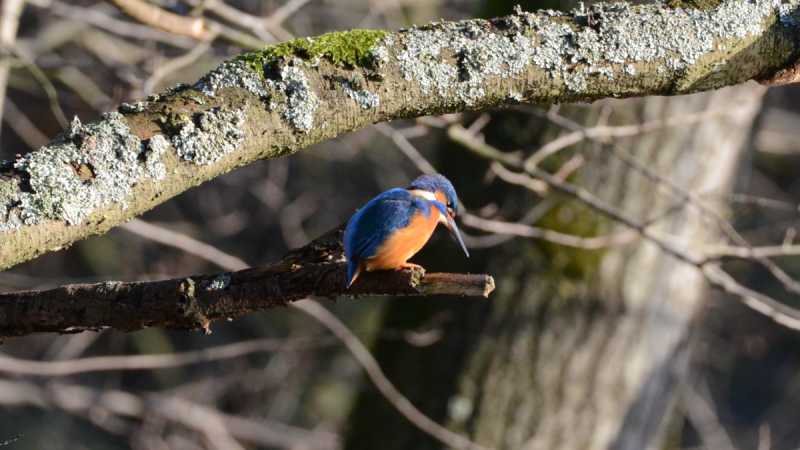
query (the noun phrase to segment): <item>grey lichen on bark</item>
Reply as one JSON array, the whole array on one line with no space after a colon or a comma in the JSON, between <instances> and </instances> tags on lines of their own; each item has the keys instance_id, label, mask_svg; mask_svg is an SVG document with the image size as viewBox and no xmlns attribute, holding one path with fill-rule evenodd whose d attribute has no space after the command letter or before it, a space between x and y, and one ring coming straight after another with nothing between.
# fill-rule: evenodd
<instances>
[{"instance_id":1,"label":"grey lichen on bark","mask_svg":"<svg viewBox=\"0 0 800 450\"><path fill-rule=\"evenodd\" d=\"M358 30L295 40L228 61L193 85L182 85L111 114L88 126L76 124L45 148L0 166L0 270L89 236L99 234L197 184L255 160L287 155L311 144L380 121L522 103L550 103L592 100L607 97L686 94L736 84L794 65L800 46L799 15L796 0L725 1L710 9L687 9L660 4L633 7L624 2L561 13L551 11L521 12L495 19L436 23L395 33Z\"/></svg>"}]
</instances>

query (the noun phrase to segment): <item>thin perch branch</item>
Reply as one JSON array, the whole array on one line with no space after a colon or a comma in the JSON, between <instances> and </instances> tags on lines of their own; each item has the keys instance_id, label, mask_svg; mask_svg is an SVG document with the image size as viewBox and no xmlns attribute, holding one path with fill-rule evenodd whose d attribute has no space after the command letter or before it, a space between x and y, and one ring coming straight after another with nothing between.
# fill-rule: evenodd
<instances>
[{"instance_id":1,"label":"thin perch branch","mask_svg":"<svg viewBox=\"0 0 800 450\"><path fill-rule=\"evenodd\" d=\"M69 285L46 291L28 291L0 294L0 341L10 338L48 332L75 333L112 327L121 331L133 331L148 327L162 327L179 330L209 329L211 321L229 319L245 313L269 309L312 296L321 296L330 298L387 295L397 296L450 295L485 297L494 289L494 280L487 275L449 274L443 273L425 275L422 269L373 272L362 275L350 289L345 288L347 270L342 249L343 225L301 248L290 251L281 261L261 268L252 268L223 274L194 276L181 279L147 282L111 282L96 284Z\"/></svg>"}]
</instances>

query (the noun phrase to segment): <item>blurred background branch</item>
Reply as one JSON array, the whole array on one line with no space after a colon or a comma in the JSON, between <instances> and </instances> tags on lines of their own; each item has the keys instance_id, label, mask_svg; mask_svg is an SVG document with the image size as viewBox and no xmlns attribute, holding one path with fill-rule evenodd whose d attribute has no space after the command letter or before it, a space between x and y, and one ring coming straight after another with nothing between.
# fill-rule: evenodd
<instances>
[{"instance_id":1,"label":"blurred background branch","mask_svg":"<svg viewBox=\"0 0 800 450\"><path fill-rule=\"evenodd\" d=\"M9 1L4 1L0 10L0 44L4 49L8 49L15 44L19 25L19 20L26 0L11 0ZM0 58L0 119L4 112L5 93L7 86L12 60L6 55Z\"/></svg>"},{"instance_id":2,"label":"blurred background branch","mask_svg":"<svg viewBox=\"0 0 800 450\"><path fill-rule=\"evenodd\" d=\"M131 18L145 25L168 32L175 35L191 37L200 40L207 41L213 39L213 35L209 31L204 28L203 21L198 18L191 18L171 13L151 4L141 0L108 0L114 5Z\"/></svg>"}]
</instances>

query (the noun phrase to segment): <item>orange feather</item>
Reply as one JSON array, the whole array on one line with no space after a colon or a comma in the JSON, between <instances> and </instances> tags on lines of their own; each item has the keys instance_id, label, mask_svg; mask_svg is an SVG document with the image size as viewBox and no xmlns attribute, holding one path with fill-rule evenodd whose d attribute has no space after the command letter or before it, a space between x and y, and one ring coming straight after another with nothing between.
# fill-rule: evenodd
<instances>
[{"instance_id":1,"label":"orange feather","mask_svg":"<svg viewBox=\"0 0 800 450\"><path fill-rule=\"evenodd\" d=\"M445 195L442 191L438 190L435 192L435 196L438 201L445 205L447 205L447 201Z\"/></svg>"},{"instance_id":2,"label":"orange feather","mask_svg":"<svg viewBox=\"0 0 800 450\"><path fill-rule=\"evenodd\" d=\"M364 267L367 271L396 269L404 264L425 245L433 233L439 221L440 214L437 208L431 206L430 217L426 217L422 212L417 212L407 227L398 230L390 237L384 243L378 250L376 254L364 260Z\"/></svg>"}]
</instances>

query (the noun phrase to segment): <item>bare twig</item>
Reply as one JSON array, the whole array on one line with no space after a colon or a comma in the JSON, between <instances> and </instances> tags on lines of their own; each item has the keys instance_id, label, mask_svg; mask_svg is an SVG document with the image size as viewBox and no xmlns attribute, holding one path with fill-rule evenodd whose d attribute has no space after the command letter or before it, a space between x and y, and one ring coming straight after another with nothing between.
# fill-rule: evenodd
<instances>
[{"instance_id":1,"label":"bare twig","mask_svg":"<svg viewBox=\"0 0 800 450\"><path fill-rule=\"evenodd\" d=\"M189 52L179 57L170 60L156 69L153 73L146 81L142 89L144 97L153 93L155 87L163 78L171 73L179 70L193 63L202 56L203 56L210 47L214 34L209 32L212 37L199 43Z\"/></svg>"},{"instance_id":2,"label":"bare twig","mask_svg":"<svg viewBox=\"0 0 800 450\"><path fill-rule=\"evenodd\" d=\"M551 230L515 223L503 222L485 219L467 213L462 215L462 221L465 225L488 232L540 239L570 247L589 249L598 249L612 246L628 244L640 236L636 229L629 229L612 236L607 236L586 238L562 233Z\"/></svg>"},{"instance_id":3,"label":"bare twig","mask_svg":"<svg viewBox=\"0 0 800 450\"><path fill-rule=\"evenodd\" d=\"M150 4L140 0L107 0L133 19L154 28L163 30L179 36L185 36L200 40L210 40L214 37L205 28L202 20L198 18L193 18L181 16L164 10L155 5Z\"/></svg>"},{"instance_id":4,"label":"bare twig","mask_svg":"<svg viewBox=\"0 0 800 450\"><path fill-rule=\"evenodd\" d=\"M309 0L292 0L286 3L266 18L254 16L237 9L219 0L189 0L188 3L198 8L208 10L212 12L225 20L247 28L262 40L267 43L272 44L282 41L293 39L293 35L281 27L281 23L292 14L305 4Z\"/></svg>"},{"instance_id":5,"label":"bare twig","mask_svg":"<svg viewBox=\"0 0 800 450\"><path fill-rule=\"evenodd\" d=\"M468 213L460 215L465 225L481 230L508 236L518 236L538 238L568 246L589 249L596 249L614 245L621 245L633 241L639 234L634 230L629 230L612 237L583 238L540 228L532 227L523 223L511 223L494 221L481 218ZM378 130L387 137L391 137L397 146L418 168L423 174L432 174L438 172L401 133L385 123L374 125ZM464 133L472 135L488 123L488 115L483 115L468 129L464 129L459 125L454 125L450 128L453 133ZM496 245L505 241L507 239L497 238L487 244Z\"/></svg>"},{"instance_id":6,"label":"bare twig","mask_svg":"<svg viewBox=\"0 0 800 450\"><path fill-rule=\"evenodd\" d=\"M676 245L684 245L704 255L708 262L729 258L752 260L784 256L796 256L800 255L800 245L781 245L777 246L747 247L728 245L717 245L697 243L693 241L687 242L682 242L687 240L683 240L674 235L660 234L659 238L672 242Z\"/></svg>"},{"instance_id":7,"label":"bare twig","mask_svg":"<svg viewBox=\"0 0 800 450\"><path fill-rule=\"evenodd\" d=\"M722 194L709 194L707 195L701 195L701 197L711 200L723 201L736 203L744 205L750 205L761 208L769 208L783 211L798 212L798 205L793 203L774 199L743 194L730 194L726 195Z\"/></svg>"},{"instance_id":8,"label":"bare twig","mask_svg":"<svg viewBox=\"0 0 800 450\"><path fill-rule=\"evenodd\" d=\"M491 115L487 113L484 113L471 123L467 129L471 134L478 136L481 131L491 120Z\"/></svg>"},{"instance_id":9,"label":"bare twig","mask_svg":"<svg viewBox=\"0 0 800 450\"><path fill-rule=\"evenodd\" d=\"M703 386L702 393L689 384L687 384L686 389L683 396L683 400L688 418L692 425L698 432L706 447L712 450L736 450L731 440L720 421L716 412L710 400L707 387Z\"/></svg>"},{"instance_id":10,"label":"bare twig","mask_svg":"<svg viewBox=\"0 0 800 450\"><path fill-rule=\"evenodd\" d=\"M101 336L105 333L98 332L96 333L83 333L75 335L64 336L58 339L53 340L53 342L46 352L42 355L41 360L48 361L60 361L77 358ZM60 345L61 341L65 344Z\"/></svg>"},{"instance_id":11,"label":"bare twig","mask_svg":"<svg viewBox=\"0 0 800 450\"><path fill-rule=\"evenodd\" d=\"M0 46L6 49L15 45L20 16L25 4L25 0L4 0L1 7L0 24ZM4 109L4 102L6 95L6 88L8 83L8 79L12 63L8 56L2 56L0 59L0 124L2 121L2 117Z\"/></svg>"},{"instance_id":12,"label":"bare twig","mask_svg":"<svg viewBox=\"0 0 800 450\"><path fill-rule=\"evenodd\" d=\"M481 218L472 214L466 213L461 215L462 220L465 225L478 229L502 235L538 238L567 246L588 249L597 249L615 245L624 245L636 239L640 234L635 230L627 230L614 236L604 237L586 238L565 234L550 230L530 226L524 223L516 223L500 222ZM387 124L382 123L374 126L385 135L392 137L395 143L403 152L422 172L427 174L436 173L435 169L402 135ZM447 130L451 138L462 139L472 135L488 123L488 115L483 115L471 125L470 129L466 129L458 124L454 124ZM491 147L476 139L471 141L473 145L480 146L493 155L500 156L497 152L490 151ZM528 180L530 187L539 193L543 186L535 180ZM492 169L500 170L503 176L511 174L501 167L493 165ZM487 244L496 245L506 240L497 237ZM575 168L565 166L570 173Z\"/></svg>"},{"instance_id":13,"label":"bare twig","mask_svg":"<svg viewBox=\"0 0 800 450\"><path fill-rule=\"evenodd\" d=\"M98 111L106 111L109 107L111 103L111 99L103 92L91 78L75 67L68 66L61 69L56 73L60 81L72 89L74 93L80 97L88 104Z\"/></svg>"},{"instance_id":14,"label":"bare twig","mask_svg":"<svg viewBox=\"0 0 800 450\"><path fill-rule=\"evenodd\" d=\"M53 0L28 0L28 3L48 10L55 15L79 21L121 36L138 39L159 41L179 48L190 49L196 45L196 41L190 38L176 35L151 27L114 18L94 8L86 8L68 4Z\"/></svg>"},{"instance_id":15,"label":"bare twig","mask_svg":"<svg viewBox=\"0 0 800 450\"><path fill-rule=\"evenodd\" d=\"M624 211L604 201L585 189L556 178L552 175L538 168L534 168L531 172L540 180L568 195L577 198L595 209L624 224L638 231L642 235L650 239L665 250L682 260L696 265L700 262L694 257L684 252L665 241L657 238L647 227L647 223L637 220ZM515 173L507 170L501 165L494 163L492 167L499 176L508 182L531 188L533 179L526 173Z\"/></svg>"},{"instance_id":16,"label":"bare twig","mask_svg":"<svg viewBox=\"0 0 800 450\"><path fill-rule=\"evenodd\" d=\"M12 129L33 151L51 142L49 138L41 132L9 98L5 98L4 108L6 113L4 116L5 121Z\"/></svg>"},{"instance_id":17,"label":"bare twig","mask_svg":"<svg viewBox=\"0 0 800 450\"><path fill-rule=\"evenodd\" d=\"M232 7L221 1L194 1L189 3L196 4L202 4L202 7L213 12L227 21L250 29L258 38L267 43L271 44L275 44L279 42L278 38L268 31L262 19L243 12L237 9Z\"/></svg>"},{"instance_id":18,"label":"bare twig","mask_svg":"<svg viewBox=\"0 0 800 450\"><path fill-rule=\"evenodd\" d=\"M52 83L44 72L39 68L28 54L20 48L16 46L8 46L8 50L18 58L19 60L41 86L44 90L49 101L51 111L56 119L63 128L67 127L69 123L60 105L57 92Z\"/></svg>"},{"instance_id":19,"label":"bare twig","mask_svg":"<svg viewBox=\"0 0 800 450\"><path fill-rule=\"evenodd\" d=\"M149 240L180 249L187 253L197 256L215 264L220 267L227 270L234 271L246 269L250 266L239 258L221 251L215 247L204 243L180 233L172 231L166 228L149 223L135 217L129 222L119 226L125 230L138 235Z\"/></svg>"},{"instance_id":20,"label":"bare twig","mask_svg":"<svg viewBox=\"0 0 800 450\"><path fill-rule=\"evenodd\" d=\"M272 339L267 338L246 341L199 350L180 353L145 355L107 356L57 361L31 361L0 355L0 372L18 375L31 375L51 377L58 377L88 372L131 370L144 370L176 367L220 360L231 359L253 353L262 352L290 351L297 349L315 348L332 344L329 340L314 338Z\"/></svg>"},{"instance_id":21,"label":"bare twig","mask_svg":"<svg viewBox=\"0 0 800 450\"><path fill-rule=\"evenodd\" d=\"M481 140L475 139L475 136L460 124L454 123L447 128L447 135L451 140L464 145L472 152L486 159L496 161L515 168L523 168L523 162L516 154L503 152Z\"/></svg>"},{"instance_id":22,"label":"bare twig","mask_svg":"<svg viewBox=\"0 0 800 450\"><path fill-rule=\"evenodd\" d=\"M265 45L274 44L279 41L270 35L266 34L262 37L258 37L236 28L225 25L207 18L203 18L204 22L208 30L219 37L246 49L257 50L263 49Z\"/></svg>"},{"instance_id":23,"label":"bare twig","mask_svg":"<svg viewBox=\"0 0 800 450\"><path fill-rule=\"evenodd\" d=\"M309 192L305 192L291 203L283 207L279 215L279 222L282 234L289 248L299 247L307 243L309 240L302 226L302 222L317 210L319 203L314 195Z\"/></svg>"},{"instance_id":24,"label":"bare twig","mask_svg":"<svg viewBox=\"0 0 800 450\"><path fill-rule=\"evenodd\" d=\"M768 296L745 287L740 284L718 266L707 262L700 267L705 277L715 285L720 287L729 293L739 297L745 305L783 325L791 329L800 330L800 311L777 301Z\"/></svg>"},{"instance_id":25,"label":"bare twig","mask_svg":"<svg viewBox=\"0 0 800 450\"><path fill-rule=\"evenodd\" d=\"M437 173L436 169L430 164L408 140L402 133L385 123L374 124L374 128L384 135L392 139L395 144L417 167L423 174L433 174Z\"/></svg>"},{"instance_id":26,"label":"bare twig","mask_svg":"<svg viewBox=\"0 0 800 450\"><path fill-rule=\"evenodd\" d=\"M565 163L562 166L553 176L557 179L562 181L566 180L569 176L571 174L582 166L585 161L585 159L581 153L576 154Z\"/></svg>"},{"instance_id":27,"label":"bare twig","mask_svg":"<svg viewBox=\"0 0 800 450\"><path fill-rule=\"evenodd\" d=\"M277 9L264 20L268 27L273 27L279 25L306 4L310 0L289 0Z\"/></svg>"},{"instance_id":28,"label":"bare twig","mask_svg":"<svg viewBox=\"0 0 800 450\"><path fill-rule=\"evenodd\" d=\"M515 235L511 234L494 233L486 236L474 237L466 234L462 232L462 236L467 246L471 248L485 248L499 245L515 237ZM556 205L558 201L552 197L549 197L540 202L523 216L517 223L523 225L531 225L540 219Z\"/></svg>"},{"instance_id":29,"label":"bare twig","mask_svg":"<svg viewBox=\"0 0 800 450\"><path fill-rule=\"evenodd\" d=\"M715 211L707 206L697 195L681 187L674 182L661 176L618 146L612 146L612 152L627 164L640 172L655 182L668 186L678 196L695 206L704 214L709 217L739 246L752 250L752 245L734 229L732 225ZM776 264L772 261L756 252L751 252L749 256L767 269L790 292L800 295L800 282L795 280Z\"/></svg>"},{"instance_id":30,"label":"bare twig","mask_svg":"<svg viewBox=\"0 0 800 450\"><path fill-rule=\"evenodd\" d=\"M547 143L529 157L524 163L526 170L536 167L545 159L561 150L584 140L585 138L585 134L580 132L572 132Z\"/></svg>"}]
</instances>

